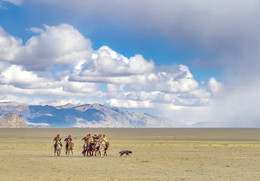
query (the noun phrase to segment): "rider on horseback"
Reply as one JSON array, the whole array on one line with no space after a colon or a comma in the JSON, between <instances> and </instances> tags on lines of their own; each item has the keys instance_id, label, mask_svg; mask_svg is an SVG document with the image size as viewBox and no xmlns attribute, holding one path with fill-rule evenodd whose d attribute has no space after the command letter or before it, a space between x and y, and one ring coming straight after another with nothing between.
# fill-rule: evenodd
<instances>
[{"instance_id":1,"label":"rider on horseback","mask_svg":"<svg viewBox=\"0 0 260 181\"><path fill-rule=\"evenodd\" d=\"M103 134L102 139L103 142L105 142L105 155L107 155L107 151L109 147L109 143L107 138L105 134Z\"/></svg>"},{"instance_id":2,"label":"rider on horseback","mask_svg":"<svg viewBox=\"0 0 260 181\"><path fill-rule=\"evenodd\" d=\"M72 138L71 135L67 135L69 136L64 139L64 140L66 143L66 150L68 147L68 142L72 142Z\"/></svg>"},{"instance_id":3,"label":"rider on horseback","mask_svg":"<svg viewBox=\"0 0 260 181\"><path fill-rule=\"evenodd\" d=\"M102 141L106 142L107 144L108 142L108 140L105 134L103 134L102 139Z\"/></svg>"},{"instance_id":4,"label":"rider on horseback","mask_svg":"<svg viewBox=\"0 0 260 181\"><path fill-rule=\"evenodd\" d=\"M56 138L55 136L53 140L54 142L55 140L54 147L55 149L57 145L57 142L61 142L61 139L60 134L57 134ZM62 147L62 143L60 143L61 145Z\"/></svg>"},{"instance_id":5,"label":"rider on horseback","mask_svg":"<svg viewBox=\"0 0 260 181\"><path fill-rule=\"evenodd\" d=\"M59 135L58 133L56 137L54 137L53 141L61 141L60 133Z\"/></svg>"},{"instance_id":6,"label":"rider on horseback","mask_svg":"<svg viewBox=\"0 0 260 181\"><path fill-rule=\"evenodd\" d=\"M97 142L99 138L100 137L96 134L95 133L93 137L92 137L94 142L97 143Z\"/></svg>"},{"instance_id":7,"label":"rider on horseback","mask_svg":"<svg viewBox=\"0 0 260 181\"><path fill-rule=\"evenodd\" d=\"M91 134L87 134L87 136L83 138L82 137L82 141L84 141L83 150L87 150L85 149L88 148L91 142L93 142L93 137L92 139Z\"/></svg>"}]
</instances>

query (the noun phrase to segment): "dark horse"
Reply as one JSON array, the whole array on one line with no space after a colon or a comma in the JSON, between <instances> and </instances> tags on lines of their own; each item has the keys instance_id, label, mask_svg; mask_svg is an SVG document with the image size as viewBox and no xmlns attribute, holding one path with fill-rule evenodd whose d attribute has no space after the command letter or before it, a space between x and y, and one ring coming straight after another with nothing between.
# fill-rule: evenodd
<instances>
[{"instance_id":1,"label":"dark horse","mask_svg":"<svg viewBox=\"0 0 260 181\"><path fill-rule=\"evenodd\" d=\"M83 152L82 152L84 156L93 156L93 154L96 149L96 143L92 142L91 143L85 144L84 144L83 148Z\"/></svg>"}]
</instances>

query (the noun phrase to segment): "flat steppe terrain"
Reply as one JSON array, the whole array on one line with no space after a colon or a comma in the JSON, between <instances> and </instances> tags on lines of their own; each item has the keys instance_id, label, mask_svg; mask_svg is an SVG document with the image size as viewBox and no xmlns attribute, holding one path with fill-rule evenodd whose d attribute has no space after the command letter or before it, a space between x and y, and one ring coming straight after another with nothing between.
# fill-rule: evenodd
<instances>
[{"instance_id":1,"label":"flat steppe terrain","mask_svg":"<svg viewBox=\"0 0 260 181\"><path fill-rule=\"evenodd\" d=\"M260 129L205 129L191 128L183 129L179 128L173 129L128 129L124 128L116 129L104 129L44 128L22 128L20 129L0 129L0 181L7 181L12 180L17 181L23 180L26 181L46 181L50 180L54 181L73 180L79 181L92 180L160 180L185 181L183 180L200 181L214 180L221 181L260 181ZM111 145L108 151L108 156L103 158L99 157L83 157L81 153L83 144L81 140L88 133L105 133L109 139ZM64 147L60 157L53 157L53 139L58 132L64 140L67 135L71 134L75 145L73 156L66 157ZM129 149L133 151L133 155L119 157L119 150Z\"/></svg>"}]
</instances>

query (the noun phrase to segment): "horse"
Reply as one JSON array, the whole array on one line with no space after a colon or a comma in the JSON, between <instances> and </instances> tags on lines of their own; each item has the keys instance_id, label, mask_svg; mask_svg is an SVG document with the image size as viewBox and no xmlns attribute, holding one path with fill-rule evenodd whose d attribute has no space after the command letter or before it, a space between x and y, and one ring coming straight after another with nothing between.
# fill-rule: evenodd
<instances>
[{"instance_id":1,"label":"horse","mask_svg":"<svg viewBox=\"0 0 260 181\"><path fill-rule=\"evenodd\" d=\"M62 147L62 143L60 141L56 141L54 145L54 156L60 156L61 151Z\"/></svg>"},{"instance_id":2,"label":"horse","mask_svg":"<svg viewBox=\"0 0 260 181\"><path fill-rule=\"evenodd\" d=\"M86 155L89 156L93 156L93 152L95 145L95 143L91 143L93 142L89 143L85 143L83 146L83 150L82 153L85 157Z\"/></svg>"},{"instance_id":3,"label":"horse","mask_svg":"<svg viewBox=\"0 0 260 181\"><path fill-rule=\"evenodd\" d=\"M83 146L83 151L82 152L83 156L85 156L87 151L87 144L86 142Z\"/></svg>"},{"instance_id":4,"label":"horse","mask_svg":"<svg viewBox=\"0 0 260 181\"><path fill-rule=\"evenodd\" d=\"M66 155L69 156L71 152L72 156L73 155L73 151L74 143L73 143L70 141L68 141L66 147Z\"/></svg>"},{"instance_id":5,"label":"horse","mask_svg":"<svg viewBox=\"0 0 260 181\"><path fill-rule=\"evenodd\" d=\"M109 147L109 142L107 142L105 143L104 156L107 156L107 151Z\"/></svg>"},{"instance_id":6,"label":"horse","mask_svg":"<svg viewBox=\"0 0 260 181\"><path fill-rule=\"evenodd\" d=\"M99 154L100 144L99 142L96 142L95 146L93 150L94 154L95 152L95 157L98 151Z\"/></svg>"},{"instance_id":7,"label":"horse","mask_svg":"<svg viewBox=\"0 0 260 181\"><path fill-rule=\"evenodd\" d=\"M95 142L91 142L88 147L87 152L87 156L93 156L94 152L96 149L96 143Z\"/></svg>"},{"instance_id":8,"label":"horse","mask_svg":"<svg viewBox=\"0 0 260 181\"><path fill-rule=\"evenodd\" d=\"M102 141L100 144L99 149L99 153L102 158L104 155L108 155L106 153L106 142Z\"/></svg>"},{"instance_id":9,"label":"horse","mask_svg":"<svg viewBox=\"0 0 260 181\"><path fill-rule=\"evenodd\" d=\"M101 157L106 156L107 156L107 151L109 147L109 142L103 142L105 141L102 142L97 145L96 144L95 157L97 152L98 152Z\"/></svg>"}]
</instances>

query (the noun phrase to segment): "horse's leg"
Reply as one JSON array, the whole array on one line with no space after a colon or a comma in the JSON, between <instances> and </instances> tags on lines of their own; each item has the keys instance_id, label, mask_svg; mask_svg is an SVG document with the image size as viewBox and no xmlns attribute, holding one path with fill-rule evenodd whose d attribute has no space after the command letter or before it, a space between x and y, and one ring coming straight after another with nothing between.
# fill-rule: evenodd
<instances>
[{"instance_id":1,"label":"horse's leg","mask_svg":"<svg viewBox=\"0 0 260 181\"><path fill-rule=\"evenodd\" d=\"M88 156L87 153L87 148L85 146L84 152L84 156Z\"/></svg>"},{"instance_id":2,"label":"horse's leg","mask_svg":"<svg viewBox=\"0 0 260 181\"><path fill-rule=\"evenodd\" d=\"M91 155L90 145L88 145L87 148L87 156L90 157Z\"/></svg>"},{"instance_id":3,"label":"horse's leg","mask_svg":"<svg viewBox=\"0 0 260 181\"><path fill-rule=\"evenodd\" d=\"M103 157L103 150L104 152L103 147L101 147L100 152L100 156Z\"/></svg>"},{"instance_id":4,"label":"horse's leg","mask_svg":"<svg viewBox=\"0 0 260 181\"><path fill-rule=\"evenodd\" d=\"M86 152L85 147L83 145L83 149L82 153L85 158L85 154Z\"/></svg>"},{"instance_id":5,"label":"horse's leg","mask_svg":"<svg viewBox=\"0 0 260 181\"><path fill-rule=\"evenodd\" d=\"M54 148L54 156L58 155L57 154L57 145L55 143Z\"/></svg>"}]
</instances>

